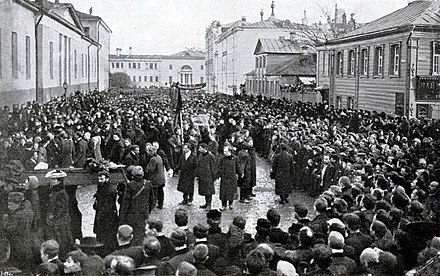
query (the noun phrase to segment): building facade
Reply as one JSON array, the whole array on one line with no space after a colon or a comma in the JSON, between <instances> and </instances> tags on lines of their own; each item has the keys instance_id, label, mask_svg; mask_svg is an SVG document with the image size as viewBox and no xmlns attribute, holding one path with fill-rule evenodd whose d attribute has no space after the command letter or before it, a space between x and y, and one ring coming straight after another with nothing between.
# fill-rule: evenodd
<instances>
[{"instance_id":1,"label":"building facade","mask_svg":"<svg viewBox=\"0 0 440 276\"><path fill-rule=\"evenodd\" d=\"M51 2L44 0L31 1L23 0L11 0L0 3L0 106L20 104L32 101L45 102L56 96L64 95L65 91L63 86L67 83L67 95L78 91L85 92L95 89L108 87L108 76L106 86L104 76L102 86L98 85L98 76L103 67L99 68L100 59L105 60L100 54L98 49L104 52L108 44L101 45L89 35L73 6L68 3ZM111 30L106 26L106 33L101 36L109 38Z\"/></svg>"},{"instance_id":2,"label":"building facade","mask_svg":"<svg viewBox=\"0 0 440 276\"><path fill-rule=\"evenodd\" d=\"M349 108L369 110L413 117L431 117L440 118L440 42L439 38L440 24L439 7L438 3L429 1L413 1L403 8L369 23L358 29L349 33L342 37L329 41L324 45L318 47L317 78L318 89L328 93L328 98L331 104L338 108Z\"/></svg>"},{"instance_id":3,"label":"building facade","mask_svg":"<svg viewBox=\"0 0 440 276\"><path fill-rule=\"evenodd\" d=\"M193 50L187 50L171 55L133 55L131 48L127 54L121 54L121 48L116 48L116 54L110 56L110 73L122 72L126 73L130 78L132 87L142 88L159 87L172 84L174 81L184 85L192 85L205 83L205 53Z\"/></svg>"}]
</instances>

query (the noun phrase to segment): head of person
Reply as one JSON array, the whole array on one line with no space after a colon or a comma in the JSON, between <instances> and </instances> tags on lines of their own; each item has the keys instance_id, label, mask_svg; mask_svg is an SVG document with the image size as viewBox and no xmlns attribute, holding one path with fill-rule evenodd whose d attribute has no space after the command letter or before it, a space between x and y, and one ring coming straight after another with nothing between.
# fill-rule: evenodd
<instances>
[{"instance_id":1,"label":"head of person","mask_svg":"<svg viewBox=\"0 0 440 276\"><path fill-rule=\"evenodd\" d=\"M331 264L332 258L331 260L332 251L328 246L324 245L317 245L317 246L313 248L313 260L314 262L319 268L324 269L328 268Z\"/></svg>"},{"instance_id":2,"label":"head of person","mask_svg":"<svg viewBox=\"0 0 440 276\"><path fill-rule=\"evenodd\" d=\"M266 260L269 264L271 262L275 254L275 252L274 250L269 244L265 243L260 243L256 248L256 250L258 250L262 252L263 253Z\"/></svg>"},{"instance_id":3,"label":"head of person","mask_svg":"<svg viewBox=\"0 0 440 276\"><path fill-rule=\"evenodd\" d=\"M124 146L127 148L129 148L131 145L131 139L129 138L125 138L123 144L124 142Z\"/></svg>"},{"instance_id":4,"label":"head of person","mask_svg":"<svg viewBox=\"0 0 440 276\"><path fill-rule=\"evenodd\" d=\"M347 227L350 232L356 232L359 230L360 230L361 223L360 218L359 216L353 213L347 213L349 214L344 214L344 216L342 218Z\"/></svg>"},{"instance_id":5,"label":"head of person","mask_svg":"<svg viewBox=\"0 0 440 276\"><path fill-rule=\"evenodd\" d=\"M384 237L386 233L388 230L385 224L382 222L378 220L374 220L370 227L370 232L371 236L376 238L377 239Z\"/></svg>"},{"instance_id":6,"label":"head of person","mask_svg":"<svg viewBox=\"0 0 440 276\"><path fill-rule=\"evenodd\" d=\"M150 218L148 221L148 228L152 230L154 229L157 232L155 233L159 233L162 232L163 226L163 225L162 221L159 220L154 218Z\"/></svg>"},{"instance_id":7,"label":"head of person","mask_svg":"<svg viewBox=\"0 0 440 276\"><path fill-rule=\"evenodd\" d=\"M180 208L176 210L174 216L174 220L177 226L180 227L187 226L188 222L188 214L186 210Z\"/></svg>"},{"instance_id":8,"label":"head of person","mask_svg":"<svg viewBox=\"0 0 440 276\"><path fill-rule=\"evenodd\" d=\"M64 263L64 273L68 274L77 273L81 271L81 267L87 259L87 255L80 250L74 250L76 251L69 252L66 256L66 260Z\"/></svg>"},{"instance_id":9,"label":"head of person","mask_svg":"<svg viewBox=\"0 0 440 276\"><path fill-rule=\"evenodd\" d=\"M242 216L235 216L233 219L233 220L232 224L236 226L242 230L244 230L246 225L246 219Z\"/></svg>"},{"instance_id":10,"label":"head of person","mask_svg":"<svg viewBox=\"0 0 440 276\"><path fill-rule=\"evenodd\" d=\"M150 257L156 258L159 254L161 250L161 245L158 239L154 237L148 236L143 242L143 251L145 256Z\"/></svg>"},{"instance_id":11,"label":"head of person","mask_svg":"<svg viewBox=\"0 0 440 276\"><path fill-rule=\"evenodd\" d=\"M231 156L232 154L232 148L229 146L225 146L224 148L224 152L223 152L225 156Z\"/></svg>"},{"instance_id":12,"label":"head of person","mask_svg":"<svg viewBox=\"0 0 440 276\"><path fill-rule=\"evenodd\" d=\"M129 225L126 224L124 225L119 226L117 234L117 238L119 245L129 244L133 238L133 228Z\"/></svg>"},{"instance_id":13,"label":"head of person","mask_svg":"<svg viewBox=\"0 0 440 276\"><path fill-rule=\"evenodd\" d=\"M203 154L207 153L208 151L208 147L206 143L203 143L199 144L199 152Z\"/></svg>"},{"instance_id":14,"label":"head of person","mask_svg":"<svg viewBox=\"0 0 440 276\"><path fill-rule=\"evenodd\" d=\"M175 248L185 246L187 238L186 235L185 231L181 230L182 229L178 229L174 231L173 231L170 237L172 243Z\"/></svg>"},{"instance_id":15,"label":"head of person","mask_svg":"<svg viewBox=\"0 0 440 276\"><path fill-rule=\"evenodd\" d=\"M343 236L340 232L335 231L331 231L328 238L328 246L332 249L343 249L345 244L345 240Z\"/></svg>"},{"instance_id":16,"label":"head of person","mask_svg":"<svg viewBox=\"0 0 440 276\"><path fill-rule=\"evenodd\" d=\"M98 182L102 184L108 182L110 178L110 175L108 171L103 170L98 173Z\"/></svg>"},{"instance_id":17,"label":"head of person","mask_svg":"<svg viewBox=\"0 0 440 276\"><path fill-rule=\"evenodd\" d=\"M267 218L270 222L272 227L277 227L279 225L281 218L280 212L277 210L273 208L270 208L267 212L266 216Z\"/></svg>"},{"instance_id":18,"label":"head of person","mask_svg":"<svg viewBox=\"0 0 440 276\"><path fill-rule=\"evenodd\" d=\"M268 263L264 256L264 253L260 250L253 249L246 257L246 266L249 274L252 275L257 275L267 268L268 267Z\"/></svg>"},{"instance_id":19,"label":"head of person","mask_svg":"<svg viewBox=\"0 0 440 276\"><path fill-rule=\"evenodd\" d=\"M294 265L286 261L281 261L283 260L279 261L278 260L277 267L277 271L276 269L277 276L296 276L300 275L296 272L296 269Z\"/></svg>"},{"instance_id":20,"label":"head of person","mask_svg":"<svg viewBox=\"0 0 440 276\"><path fill-rule=\"evenodd\" d=\"M132 145L130 149L131 149L131 153L132 152L135 154L139 155L140 153L140 147L137 145Z\"/></svg>"},{"instance_id":21,"label":"head of person","mask_svg":"<svg viewBox=\"0 0 440 276\"><path fill-rule=\"evenodd\" d=\"M131 171L131 173L134 178L138 178L138 179L143 177L144 175L144 171L142 167L140 166L134 166Z\"/></svg>"},{"instance_id":22,"label":"head of person","mask_svg":"<svg viewBox=\"0 0 440 276\"><path fill-rule=\"evenodd\" d=\"M134 275L133 271L135 268L135 264L134 260L130 257L126 256L119 256L109 255L104 258L105 269L106 268L109 275Z\"/></svg>"},{"instance_id":23,"label":"head of person","mask_svg":"<svg viewBox=\"0 0 440 276\"><path fill-rule=\"evenodd\" d=\"M192 253L195 261L199 263L205 263L208 258L209 249L208 249L207 245L203 244L199 244L197 245L196 245Z\"/></svg>"},{"instance_id":24,"label":"head of person","mask_svg":"<svg viewBox=\"0 0 440 276\"><path fill-rule=\"evenodd\" d=\"M179 266L177 270L175 275L178 276L196 276L197 274L197 268L189 262L183 261Z\"/></svg>"},{"instance_id":25,"label":"head of person","mask_svg":"<svg viewBox=\"0 0 440 276\"><path fill-rule=\"evenodd\" d=\"M269 236L271 229L271 224L269 220L264 218L259 218L257 221L256 231L258 236L263 238Z\"/></svg>"},{"instance_id":26,"label":"head of person","mask_svg":"<svg viewBox=\"0 0 440 276\"><path fill-rule=\"evenodd\" d=\"M59 251L59 245L57 241L53 239L51 239L43 242L40 247L40 256L43 262L43 263L47 263L50 260L58 257Z\"/></svg>"},{"instance_id":27,"label":"head of person","mask_svg":"<svg viewBox=\"0 0 440 276\"><path fill-rule=\"evenodd\" d=\"M193 232L196 239L202 239L207 238L208 234L208 226L203 223L197 223L193 228Z\"/></svg>"},{"instance_id":28,"label":"head of person","mask_svg":"<svg viewBox=\"0 0 440 276\"><path fill-rule=\"evenodd\" d=\"M299 244L305 247L311 247L313 244L314 235L312 230L308 227L302 227L299 232L298 236Z\"/></svg>"},{"instance_id":29,"label":"head of person","mask_svg":"<svg viewBox=\"0 0 440 276\"><path fill-rule=\"evenodd\" d=\"M188 153L191 152L191 149L189 144L187 143L186 142L183 146L183 148L182 148L184 153Z\"/></svg>"},{"instance_id":30,"label":"head of person","mask_svg":"<svg viewBox=\"0 0 440 276\"><path fill-rule=\"evenodd\" d=\"M300 204L295 204L294 208L295 212L295 216L297 219L301 219L306 218L308 214L308 210L304 205Z\"/></svg>"},{"instance_id":31,"label":"head of person","mask_svg":"<svg viewBox=\"0 0 440 276\"><path fill-rule=\"evenodd\" d=\"M328 205L328 204L327 200L322 197L320 197L315 200L314 207L315 211L319 213L323 213L327 211Z\"/></svg>"}]
</instances>

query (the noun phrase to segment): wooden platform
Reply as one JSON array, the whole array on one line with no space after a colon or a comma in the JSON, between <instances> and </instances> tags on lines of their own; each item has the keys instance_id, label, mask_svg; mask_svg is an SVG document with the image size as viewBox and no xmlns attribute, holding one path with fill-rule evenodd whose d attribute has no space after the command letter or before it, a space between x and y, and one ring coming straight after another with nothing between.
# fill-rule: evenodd
<instances>
[{"instance_id":1,"label":"wooden platform","mask_svg":"<svg viewBox=\"0 0 440 276\"><path fill-rule=\"evenodd\" d=\"M78 168L61 168L60 170L64 171L67 175L65 181L65 185L75 185L79 186L96 185L98 182L98 178L97 173L92 173L84 169ZM28 171L23 172L24 179L32 175L37 177L40 185L48 185L49 183L48 179L45 178L46 173L52 170L52 169L48 170ZM122 169L119 169L115 171L110 171L110 179L113 183L126 182L123 174Z\"/></svg>"}]
</instances>

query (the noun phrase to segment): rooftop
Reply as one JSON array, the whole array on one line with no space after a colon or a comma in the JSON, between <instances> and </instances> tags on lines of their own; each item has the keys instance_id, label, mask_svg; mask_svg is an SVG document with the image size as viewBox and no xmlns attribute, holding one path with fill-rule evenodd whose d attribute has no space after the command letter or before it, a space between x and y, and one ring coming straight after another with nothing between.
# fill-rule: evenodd
<instances>
[{"instance_id":1,"label":"rooftop","mask_svg":"<svg viewBox=\"0 0 440 276\"><path fill-rule=\"evenodd\" d=\"M285 54L301 53L303 52L299 44L290 40L284 39L276 39L264 38L260 38L257 44L254 54L268 53Z\"/></svg>"}]
</instances>

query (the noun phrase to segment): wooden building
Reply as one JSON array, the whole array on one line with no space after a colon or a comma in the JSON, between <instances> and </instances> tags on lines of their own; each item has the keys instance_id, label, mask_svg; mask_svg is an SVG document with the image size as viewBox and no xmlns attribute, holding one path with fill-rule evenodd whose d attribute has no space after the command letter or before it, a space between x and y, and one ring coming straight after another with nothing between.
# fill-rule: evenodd
<instances>
[{"instance_id":1,"label":"wooden building","mask_svg":"<svg viewBox=\"0 0 440 276\"><path fill-rule=\"evenodd\" d=\"M317 78L317 90L322 91L323 97L328 99L330 104L338 108L349 108L382 111L389 114L404 115L411 117L429 117L440 118L440 10L438 1L419 1L412 1L405 7L376 20L366 24L342 37L331 40L318 47Z\"/></svg>"}]
</instances>

